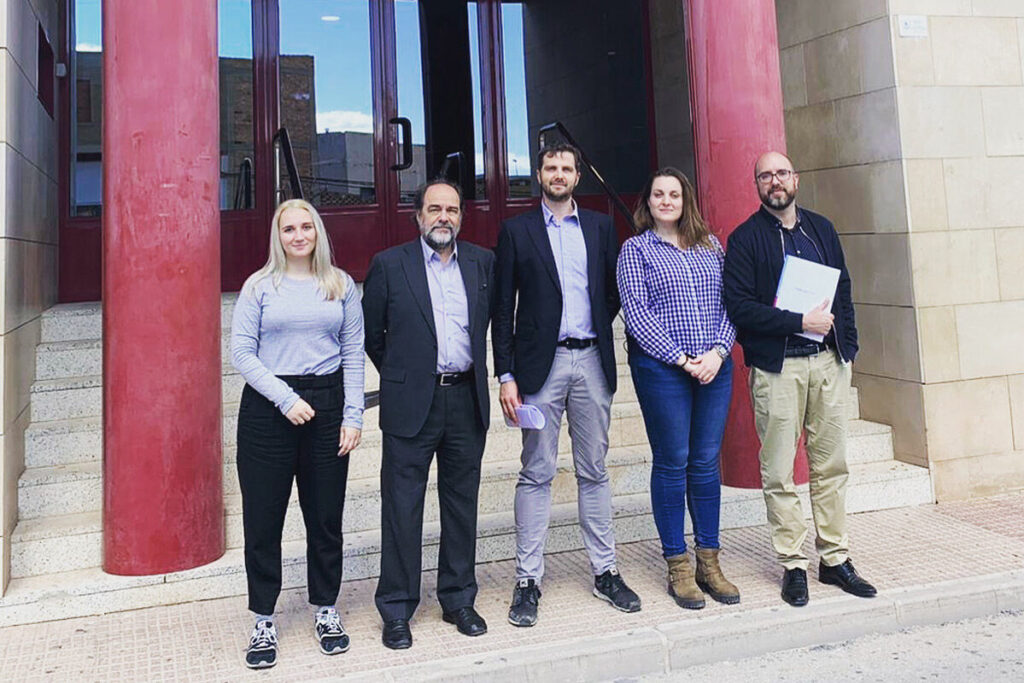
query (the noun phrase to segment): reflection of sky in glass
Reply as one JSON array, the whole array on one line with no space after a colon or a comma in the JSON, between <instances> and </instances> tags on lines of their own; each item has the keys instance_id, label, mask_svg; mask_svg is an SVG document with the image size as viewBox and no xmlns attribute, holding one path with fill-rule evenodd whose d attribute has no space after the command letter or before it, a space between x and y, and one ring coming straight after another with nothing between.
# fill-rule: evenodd
<instances>
[{"instance_id":1,"label":"reflection of sky in glass","mask_svg":"<svg viewBox=\"0 0 1024 683\"><path fill-rule=\"evenodd\" d=\"M369 0L280 0L281 52L286 55L315 55L317 62L316 74L317 120L333 130L354 130L368 132L372 130L372 95L369 68ZM525 77L522 56L522 9L519 3L503 3L501 7L506 60L505 68L509 166L517 159L519 174L529 173L529 146L525 99ZM423 101L417 1L395 0L396 34L402 37L396 46L399 75L399 113L412 121L414 142L421 143L424 139ZM252 58L251 0L218 0L220 56ZM102 43L101 22L101 0L75 0L75 25L76 49L80 51L100 51ZM474 82L479 83L477 32L471 31L471 41ZM476 140L482 139L479 93L474 93L474 126L477 130ZM471 22L476 22L475 2L470 6ZM321 20L324 16L339 18L334 21Z\"/></svg>"},{"instance_id":2,"label":"reflection of sky in glass","mask_svg":"<svg viewBox=\"0 0 1024 683\"><path fill-rule=\"evenodd\" d=\"M425 144L424 104L422 83L421 50L419 23L419 2L395 2L396 64L398 89L398 116L408 118L412 123L413 143L418 144Z\"/></svg>"},{"instance_id":3,"label":"reflection of sky in glass","mask_svg":"<svg viewBox=\"0 0 1024 683\"><path fill-rule=\"evenodd\" d=\"M511 175L530 175L530 151L528 121L525 98L526 94L525 69L521 3L502 3L501 10L506 117L508 169Z\"/></svg>"},{"instance_id":4,"label":"reflection of sky in glass","mask_svg":"<svg viewBox=\"0 0 1024 683\"><path fill-rule=\"evenodd\" d=\"M282 55L313 55L315 59L315 79L317 130L372 132L372 92L370 66L369 0L280 0L280 50ZM338 20L324 21L323 16L338 17Z\"/></svg>"},{"instance_id":5,"label":"reflection of sky in glass","mask_svg":"<svg viewBox=\"0 0 1024 683\"><path fill-rule=\"evenodd\" d=\"M251 16L252 0L218 0L218 22L219 56L233 58L253 58Z\"/></svg>"},{"instance_id":6,"label":"reflection of sky in glass","mask_svg":"<svg viewBox=\"0 0 1024 683\"><path fill-rule=\"evenodd\" d=\"M101 52L102 39L101 26L101 0L75 0L75 24L76 50L83 52Z\"/></svg>"}]
</instances>

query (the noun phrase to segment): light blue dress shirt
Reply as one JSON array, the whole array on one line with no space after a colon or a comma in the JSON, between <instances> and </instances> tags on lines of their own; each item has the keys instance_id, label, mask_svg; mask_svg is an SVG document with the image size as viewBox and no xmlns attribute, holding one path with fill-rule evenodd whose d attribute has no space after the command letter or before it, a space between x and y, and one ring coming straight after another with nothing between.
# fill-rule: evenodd
<instances>
[{"instance_id":1,"label":"light blue dress shirt","mask_svg":"<svg viewBox=\"0 0 1024 683\"><path fill-rule=\"evenodd\" d=\"M562 317L559 330L559 341L569 338L588 339L597 337L593 327L589 293L586 246L575 201L573 201L571 213L559 221L543 200L541 205L548 236L553 253L562 293Z\"/></svg>"},{"instance_id":2,"label":"light blue dress shirt","mask_svg":"<svg viewBox=\"0 0 1024 683\"><path fill-rule=\"evenodd\" d=\"M464 283L458 261L457 245L453 245L453 252L447 263L443 262L440 256L420 237L425 261L427 279L438 344L437 373L463 372L472 368L472 353L469 326L468 303Z\"/></svg>"}]
</instances>

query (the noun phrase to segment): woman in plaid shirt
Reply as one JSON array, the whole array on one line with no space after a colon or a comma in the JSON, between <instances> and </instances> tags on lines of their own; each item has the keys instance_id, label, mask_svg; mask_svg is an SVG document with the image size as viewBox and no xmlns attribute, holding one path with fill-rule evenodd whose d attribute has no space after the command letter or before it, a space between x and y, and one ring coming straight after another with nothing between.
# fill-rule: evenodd
<instances>
[{"instance_id":1,"label":"woman in plaid shirt","mask_svg":"<svg viewBox=\"0 0 1024 683\"><path fill-rule=\"evenodd\" d=\"M704 591L717 601L733 605L741 600L738 589L723 576L718 564L720 489L719 452L730 403L732 375L730 352L736 336L721 299L724 251L698 212L693 186L678 169L667 167L653 174L641 194L634 215L639 234L626 241L618 258L617 279L626 323L629 363L653 455L651 482L652 510L668 566L668 591L682 608L704 608ZM692 565L686 553L684 522L687 503L694 530L697 566Z\"/></svg>"}]
</instances>

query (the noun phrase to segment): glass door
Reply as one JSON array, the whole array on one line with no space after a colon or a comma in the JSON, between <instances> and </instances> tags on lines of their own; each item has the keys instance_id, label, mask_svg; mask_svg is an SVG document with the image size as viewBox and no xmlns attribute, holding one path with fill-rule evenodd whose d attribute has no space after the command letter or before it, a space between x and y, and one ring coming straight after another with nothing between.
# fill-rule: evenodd
<instances>
[{"instance_id":1,"label":"glass door","mask_svg":"<svg viewBox=\"0 0 1024 683\"><path fill-rule=\"evenodd\" d=\"M481 73L482 20L476 3L463 0L322 0L278 0L277 90L278 125L287 128L304 196L320 210L333 243L338 264L360 280L374 252L415 237L412 200L417 186L443 172L460 183L468 203L463 237L490 245L497 233L488 209L484 135L483 79ZM288 188L285 166L281 163L277 185Z\"/></svg>"},{"instance_id":2,"label":"glass door","mask_svg":"<svg viewBox=\"0 0 1024 683\"><path fill-rule=\"evenodd\" d=\"M297 172L305 196L321 213L334 248L337 264L361 280L371 256L388 243L387 207L390 190L389 167L395 163L393 133L387 129L381 97L383 68L381 55L383 18L380 5L370 0L277 0L275 48L277 118L274 128L284 127L288 132ZM275 165L275 191L282 190L275 200L290 196L286 164L280 158Z\"/></svg>"}]
</instances>

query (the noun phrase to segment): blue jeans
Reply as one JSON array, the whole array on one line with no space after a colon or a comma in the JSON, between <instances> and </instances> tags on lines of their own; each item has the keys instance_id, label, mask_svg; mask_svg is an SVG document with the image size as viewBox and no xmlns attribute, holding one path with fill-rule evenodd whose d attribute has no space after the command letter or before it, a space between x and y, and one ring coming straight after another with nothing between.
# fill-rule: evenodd
<instances>
[{"instance_id":1,"label":"blue jeans","mask_svg":"<svg viewBox=\"0 0 1024 683\"><path fill-rule=\"evenodd\" d=\"M730 403L732 383L732 360L726 358L715 378L708 385L702 385L681 368L668 365L641 352L632 351L629 356L630 367L653 455L651 482L652 509L665 558L683 554L686 550L684 531L685 510L689 507L696 544L700 548L719 548L719 520L721 493L719 454Z\"/></svg>"}]
</instances>

